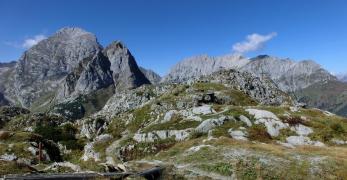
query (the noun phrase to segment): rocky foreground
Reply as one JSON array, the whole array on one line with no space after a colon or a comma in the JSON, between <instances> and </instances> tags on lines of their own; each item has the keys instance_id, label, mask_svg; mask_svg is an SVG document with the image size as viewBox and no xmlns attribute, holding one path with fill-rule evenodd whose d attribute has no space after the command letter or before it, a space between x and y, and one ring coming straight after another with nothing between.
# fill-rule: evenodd
<instances>
[{"instance_id":1,"label":"rocky foreground","mask_svg":"<svg viewBox=\"0 0 347 180\"><path fill-rule=\"evenodd\" d=\"M165 168L163 175L164 179L324 179L343 179L347 177L347 119L319 109L308 109L301 106L269 80L256 77L248 73L229 70L214 73L189 82L174 84L145 85L131 90L117 92L112 96L101 110L93 114L76 120L58 113L34 113L22 108L2 107L0 113L0 174L20 174L32 172L47 173L80 172L126 172L139 171L159 166ZM67 110L65 114L73 114Z\"/></svg>"}]
</instances>

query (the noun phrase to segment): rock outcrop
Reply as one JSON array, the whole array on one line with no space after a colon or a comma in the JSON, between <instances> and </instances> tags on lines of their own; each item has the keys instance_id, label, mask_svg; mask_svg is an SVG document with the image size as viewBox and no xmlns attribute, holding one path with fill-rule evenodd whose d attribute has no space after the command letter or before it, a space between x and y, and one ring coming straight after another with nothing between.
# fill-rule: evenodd
<instances>
[{"instance_id":1,"label":"rock outcrop","mask_svg":"<svg viewBox=\"0 0 347 180\"><path fill-rule=\"evenodd\" d=\"M67 76L63 82L62 87L58 93L58 97L56 98L63 100L71 96L76 96L82 94L87 94L94 91L111 86L113 83L112 73L110 69L110 63L108 59L99 51L98 53L81 61L77 67L70 73Z\"/></svg>"},{"instance_id":2,"label":"rock outcrop","mask_svg":"<svg viewBox=\"0 0 347 180\"><path fill-rule=\"evenodd\" d=\"M116 89L129 89L138 87L144 84L150 84L150 82L146 77L141 71L138 66L134 58L128 49L124 44L119 41L115 41L108 46L103 50L104 55L108 58L111 64L110 70L113 72L113 79Z\"/></svg>"},{"instance_id":3,"label":"rock outcrop","mask_svg":"<svg viewBox=\"0 0 347 180\"><path fill-rule=\"evenodd\" d=\"M29 107L37 99L50 93L55 91L62 79L76 67L82 60L95 54L96 52L101 50L101 47L97 41L96 37L90 33L78 28L63 28L55 34L47 39L43 40L25 52L19 60L15 68L14 77L14 91L7 90L8 95L17 100L25 107Z\"/></svg>"},{"instance_id":4,"label":"rock outcrop","mask_svg":"<svg viewBox=\"0 0 347 180\"><path fill-rule=\"evenodd\" d=\"M234 89L243 91L246 94L258 101L262 104L274 105L289 104L293 103L291 97L289 96L278 88L275 83L268 79L262 79L251 74L246 72L241 72L234 70L223 70L213 73L212 75L200 78L200 81L205 81L214 83L218 83L225 84Z\"/></svg>"}]
</instances>

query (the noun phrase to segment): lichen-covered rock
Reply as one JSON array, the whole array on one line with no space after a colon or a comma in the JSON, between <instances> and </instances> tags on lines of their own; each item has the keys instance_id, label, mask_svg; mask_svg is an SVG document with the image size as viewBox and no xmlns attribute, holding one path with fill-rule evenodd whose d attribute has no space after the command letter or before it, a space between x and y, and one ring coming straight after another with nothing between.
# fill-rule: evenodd
<instances>
[{"instance_id":1,"label":"lichen-covered rock","mask_svg":"<svg viewBox=\"0 0 347 180\"><path fill-rule=\"evenodd\" d=\"M291 130L296 132L296 134L302 136L306 136L312 133L313 133L313 132L312 128L305 126L301 124L297 124L299 125L296 125L290 128Z\"/></svg>"},{"instance_id":2,"label":"lichen-covered rock","mask_svg":"<svg viewBox=\"0 0 347 180\"><path fill-rule=\"evenodd\" d=\"M169 138L173 138L177 141L182 141L188 138L193 129L187 129L185 130L163 130L155 131L147 133L136 133L133 138L135 141L140 142L153 142L156 140L164 140Z\"/></svg>"},{"instance_id":3,"label":"lichen-covered rock","mask_svg":"<svg viewBox=\"0 0 347 180\"><path fill-rule=\"evenodd\" d=\"M233 130L232 128L228 130L228 132L233 139L240 140L248 140L247 135L247 133L243 131L239 130Z\"/></svg>"},{"instance_id":4,"label":"lichen-covered rock","mask_svg":"<svg viewBox=\"0 0 347 180\"><path fill-rule=\"evenodd\" d=\"M197 115L206 115L211 114L216 112L212 109L212 106L208 105L202 105L204 106L194 107L192 110L192 112Z\"/></svg>"},{"instance_id":5,"label":"lichen-covered rock","mask_svg":"<svg viewBox=\"0 0 347 180\"><path fill-rule=\"evenodd\" d=\"M286 138L287 143L288 143L295 146L310 145L322 147L325 146L322 142L316 141L312 141L309 137L303 136L290 136Z\"/></svg>"},{"instance_id":6,"label":"lichen-covered rock","mask_svg":"<svg viewBox=\"0 0 347 180\"><path fill-rule=\"evenodd\" d=\"M273 137L275 137L279 135L280 134L280 130L283 129L288 128L289 126L288 124L284 123L281 121L279 119L276 115L271 112L263 110L253 109L246 109L246 110L249 114L253 115L256 120L254 123L257 124L264 124L267 130L268 134L269 134Z\"/></svg>"},{"instance_id":7,"label":"lichen-covered rock","mask_svg":"<svg viewBox=\"0 0 347 180\"><path fill-rule=\"evenodd\" d=\"M195 128L195 131L199 132L206 133L210 130L214 129L214 128L222 125L226 122L230 120L234 120L233 118L225 116L222 116L217 119L209 119L202 122L199 126Z\"/></svg>"}]
</instances>

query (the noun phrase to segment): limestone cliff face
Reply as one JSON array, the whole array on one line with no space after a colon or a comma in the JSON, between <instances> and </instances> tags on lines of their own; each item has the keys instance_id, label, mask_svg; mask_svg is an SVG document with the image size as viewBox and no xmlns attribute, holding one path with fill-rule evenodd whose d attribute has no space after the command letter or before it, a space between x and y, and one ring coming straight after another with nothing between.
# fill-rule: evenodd
<instances>
[{"instance_id":1,"label":"limestone cliff face","mask_svg":"<svg viewBox=\"0 0 347 180\"><path fill-rule=\"evenodd\" d=\"M101 47L97 41L96 37L90 33L78 28L63 28L47 39L43 40L25 52L19 60L14 71L14 91L8 90L7 94L15 99L23 105L23 106L28 107L36 100L47 93L54 92L64 77L71 72L82 60L95 54L96 52L101 50Z\"/></svg>"},{"instance_id":2,"label":"limestone cliff face","mask_svg":"<svg viewBox=\"0 0 347 180\"><path fill-rule=\"evenodd\" d=\"M58 93L57 98L60 101L70 97L75 97L81 94L87 94L93 91L111 86L113 86L112 72L110 70L110 62L100 51L92 57L87 58L81 61L77 67L73 71L67 75L62 84L62 86Z\"/></svg>"},{"instance_id":3,"label":"limestone cliff face","mask_svg":"<svg viewBox=\"0 0 347 180\"><path fill-rule=\"evenodd\" d=\"M282 90L289 92L293 92L307 87L313 84L321 82L326 82L330 80L336 80L336 78L327 71L325 70L319 65L313 61L308 60L302 61L297 62L290 59L282 59L274 57L263 55L252 59L249 63L241 68L242 71L250 72L260 77L265 76L272 79Z\"/></svg>"},{"instance_id":4,"label":"limestone cliff face","mask_svg":"<svg viewBox=\"0 0 347 180\"><path fill-rule=\"evenodd\" d=\"M116 89L129 89L138 87L144 84L150 84L150 82L146 77L141 71L138 66L135 60L135 59L130 52L127 47L123 46L125 45L119 41L115 41L108 46L103 50L104 55L108 58L111 64L110 70L112 71L113 80L115 85Z\"/></svg>"},{"instance_id":5,"label":"limestone cliff face","mask_svg":"<svg viewBox=\"0 0 347 180\"><path fill-rule=\"evenodd\" d=\"M171 69L168 75L166 75L163 79L164 82L181 82L193 79L196 79L203 75L208 75L220 70L227 69L238 69L240 68L249 62L249 60L241 56L237 55L230 55L218 57L212 57L205 55L200 56L192 57L180 62Z\"/></svg>"}]
</instances>

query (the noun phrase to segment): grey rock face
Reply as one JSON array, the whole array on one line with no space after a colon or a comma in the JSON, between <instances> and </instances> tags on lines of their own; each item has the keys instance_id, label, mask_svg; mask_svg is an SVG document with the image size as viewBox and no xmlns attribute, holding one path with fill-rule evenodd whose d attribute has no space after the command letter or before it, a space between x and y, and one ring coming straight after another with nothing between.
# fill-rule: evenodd
<instances>
[{"instance_id":1,"label":"grey rock face","mask_svg":"<svg viewBox=\"0 0 347 180\"><path fill-rule=\"evenodd\" d=\"M5 97L1 91L0 94L0 106L5 106L11 104L9 102Z\"/></svg>"},{"instance_id":2,"label":"grey rock face","mask_svg":"<svg viewBox=\"0 0 347 180\"><path fill-rule=\"evenodd\" d=\"M81 61L78 66L72 71L74 72L69 73L63 82L62 87L58 94L58 99L62 99L62 100L71 96L76 96L82 94L86 94L99 89L108 87L113 85L112 73L110 70L110 63L108 59L100 51L96 54L91 58L87 58Z\"/></svg>"},{"instance_id":3,"label":"grey rock face","mask_svg":"<svg viewBox=\"0 0 347 180\"><path fill-rule=\"evenodd\" d=\"M186 59L180 62L171 69L168 75L166 75L163 79L164 82L181 82L193 79L196 79L203 75L208 75L220 70L225 69L238 69L240 68L249 62L249 60L238 55L230 55L218 57L212 57L205 55L201 55L203 56L198 56Z\"/></svg>"},{"instance_id":4,"label":"grey rock face","mask_svg":"<svg viewBox=\"0 0 347 180\"><path fill-rule=\"evenodd\" d=\"M263 55L252 59L248 64L242 67L241 71L251 72L252 73L259 77L266 77L270 78L278 85L281 90L288 92L293 92L297 90L305 88L315 83L320 82L324 82L336 79L335 77L325 70L319 65L312 61L307 60L303 61L296 62L289 59L282 59L265 55Z\"/></svg>"},{"instance_id":5,"label":"grey rock face","mask_svg":"<svg viewBox=\"0 0 347 180\"><path fill-rule=\"evenodd\" d=\"M142 67L139 67L141 71L151 83L152 84L156 84L160 83L161 79L162 79L160 75L159 75L153 71L149 69L146 69Z\"/></svg>"},{"instance_id":6,"label":"grey rock face","mask_svg":"<svg viewBox=\"0 0 347 180\"><path fill-rule=\"evenodd\" d=\"M215 83L219 83L227 85L231 88L242 91L257 101L262 104L271 105L291 104L293 103L290 97L285 93L278 88L271 80L267 79L262 79L251 74L246 72L241 72L234 70L223 70L214 73L211 75L200 78L200 81L205 81Z\"/></svg>"},{"instance_id":7,"label":"grey rock face","mask_svg":"<svg viewBox=\"0 0 347 180\"><path fill-rule=\"evenodd\" d=\"M107 46L103 51L104 55L108 58L111 63L111 70L113 73L113 80L116 88L119 89L129 89L138 87L144 84L150 84L150 82L140 70L135 60L135 59L130 52L121 42L117 41L116 41Z\"/></svg>"},{"instance_id":8,"label":"grey rock face","mask_svg":"<svg viewBox=\"0 0 347 180\"><path fill-rule=\"evenodd\" d=\"M24 53L18 62L15 69L15 74L14 93L20 103L24 106L30 106L32 102L41 96L46 94L55 90L62 79L64 77L69 73L78 65L80 61L94 54L102 48L97 41L96 37L90 33L78 28L63 28L51 37L40 42Z\"/></svg>"}]
</instances>

